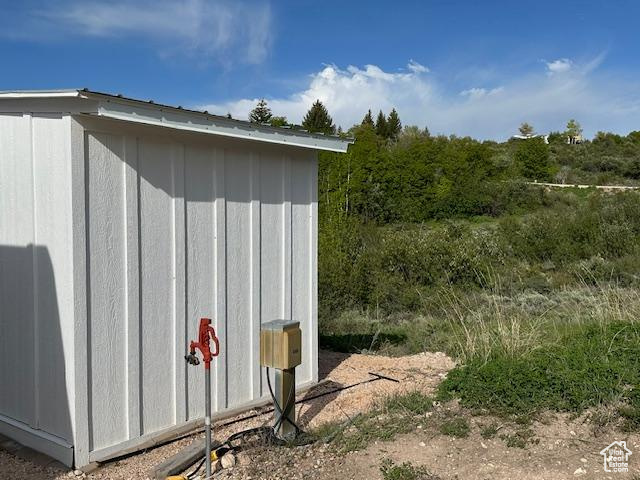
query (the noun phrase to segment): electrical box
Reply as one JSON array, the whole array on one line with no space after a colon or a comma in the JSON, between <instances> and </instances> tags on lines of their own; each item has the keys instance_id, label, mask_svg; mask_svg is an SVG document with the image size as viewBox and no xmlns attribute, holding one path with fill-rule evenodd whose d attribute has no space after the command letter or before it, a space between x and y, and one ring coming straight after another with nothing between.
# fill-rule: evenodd
<instances>
[{"instance_id":1,"label":"electrical box","mask_svg":"<svg viewBox=\"0 0 640 480\"><path fill-rule=\"evenodd\" d=\"M299 322L284 320L276 320L262 324L261 329L260 354L261 365L266 367L283 370L290 369L295 367L301 364L301 331L299 327Z\"/></svg>"}]
</instances>

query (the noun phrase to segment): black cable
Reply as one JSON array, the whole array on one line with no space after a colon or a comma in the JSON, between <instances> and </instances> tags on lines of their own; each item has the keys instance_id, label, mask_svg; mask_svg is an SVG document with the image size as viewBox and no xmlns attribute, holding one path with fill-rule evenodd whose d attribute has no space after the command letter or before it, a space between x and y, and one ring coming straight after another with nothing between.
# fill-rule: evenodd
<instances>
[{"instance_id":1,"label":"black cable","mask_svg":"<svg viewBox=\"0 0 640 480\"><path fill-rule=\"evenodd\" d=\"M206 455L200 462L197 466L191 473L186 475L187 479L192 479L195 475L200 469L204 463L206 459Z\"/></svg>"},{"instance_id":2,"label":"black cable","mask_svg":"<svg viewBox=\"0 0 640 480\"><path fill-rule=\"evenodd\" d=\"M218 447L214 450L216 451L226 445L230 451L235 451L239 446L232 445L233 442L243 437L256 433L265 433L271 443L282 445L286 444L283 440L278 438L275 433L284 420L290 423L294 428L297 436L304 432L301 428L284 413L289 410L296 404L291 402L295 397L295 385L292 381L290 388L288 397L283 410L282 406L278 402L273 391L270 379L270 370L266 366L267 382L268 388L276 411L278 416L274 425L270 427L266 426L254 427L237 432L231 435ZM202 466L206 459L206 455L191 473L186 475L188 479L192 479Z\"/></svg>"},{"instance_id":3,"label":"black cable","mask_svg":"<svg viewBox=\"0 0 640 480\"><path fill-rule=\"evenodd\" d=\"M302 431L298 425L288 417L289 416L284 413L289 411L293 407L292 403L295 393L295 386L293 382L291 383L288 397L283 410L276 398L273 391L269 375L270 371L269 367L266 367L267 383L270 394L273 401L275 410L277 411L278 417L273 427L274 433L281 425L283 421L289 422L288 423L295 428L296 435L299 435Z\"/></svg>"}]
</instances>

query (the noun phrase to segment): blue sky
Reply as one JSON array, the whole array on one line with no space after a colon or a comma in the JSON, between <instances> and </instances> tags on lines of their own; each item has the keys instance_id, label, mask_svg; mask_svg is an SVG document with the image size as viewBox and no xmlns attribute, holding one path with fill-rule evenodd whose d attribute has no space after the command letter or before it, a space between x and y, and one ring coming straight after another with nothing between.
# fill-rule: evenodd
<instances>
[{"instance_id":1,"label":"blue sky","mask_svg":"<svg viewBox=\"0 0 640 480\"><path fill-rule=\"evenodd\" d=\"M242 119L258 98L265 97L275 112L297 123L316 97L326 103L336 122L346 128L361 119L367 109L398 109L403 123L429 127L432 132L502 139L515 132L520 122L529 121L540 132L563 129L568 118L577 117L589 136L602 129L622 133L640 129L640 2L633 0L540 1L536 2L439 0L407 2L363 2L178 0L26 0L21 2L0 1L3 13L0 22L1 89L21 89L83 87L167 103L206 108L217 113L229 112Z\"/></svg>"}]
</instances>

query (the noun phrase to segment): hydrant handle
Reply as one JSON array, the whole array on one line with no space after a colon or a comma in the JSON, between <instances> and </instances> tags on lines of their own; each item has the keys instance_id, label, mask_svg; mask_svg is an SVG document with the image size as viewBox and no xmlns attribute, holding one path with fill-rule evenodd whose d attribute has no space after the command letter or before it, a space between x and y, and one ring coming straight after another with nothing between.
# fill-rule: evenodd
<instances>
[{"instance_id":1,"label":"hydrant handle","mask_svg":"<svg viewBox=\"0 0 640 480\"><path fill-rule=\"evenodd\" d=\"M188 363L197 365L197 357L195 357L196 349L202 353L206 371L210 369L210 365L212 358L219 355L220 349L219 341L217 337L214 329L211 325L211 318L201 318L200 321L198 335L198 342L191 341L190 346L190 354L185 357ZM212 340L215 346L213 353L209 345ZM194 363L194 358L196 359Z\"/></svg>"}]
</instances>

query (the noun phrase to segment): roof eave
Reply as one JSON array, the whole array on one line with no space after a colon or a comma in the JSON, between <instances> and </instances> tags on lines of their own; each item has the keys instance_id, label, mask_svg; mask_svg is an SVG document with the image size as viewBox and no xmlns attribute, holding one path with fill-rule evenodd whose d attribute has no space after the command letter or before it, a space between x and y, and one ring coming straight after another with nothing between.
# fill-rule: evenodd
<instances>
[{"instance_id":1,"label":"roof eave","mask_svg":"<svg viewBox=\"0 0 640 480\"><path fill-rule=\"evenodd\" d=\"M135 123L215 135L233 138L279 144L295 147L344 153L353 142L353 139L344 139L339 137L305 133L299 131L261 125L196 111L102 93L76 89L72 90L5 92L0 92L0 99L40 99L63 98L79 98L92 100L92 108L77 113Z\"/></svg>"}]
</instances>

